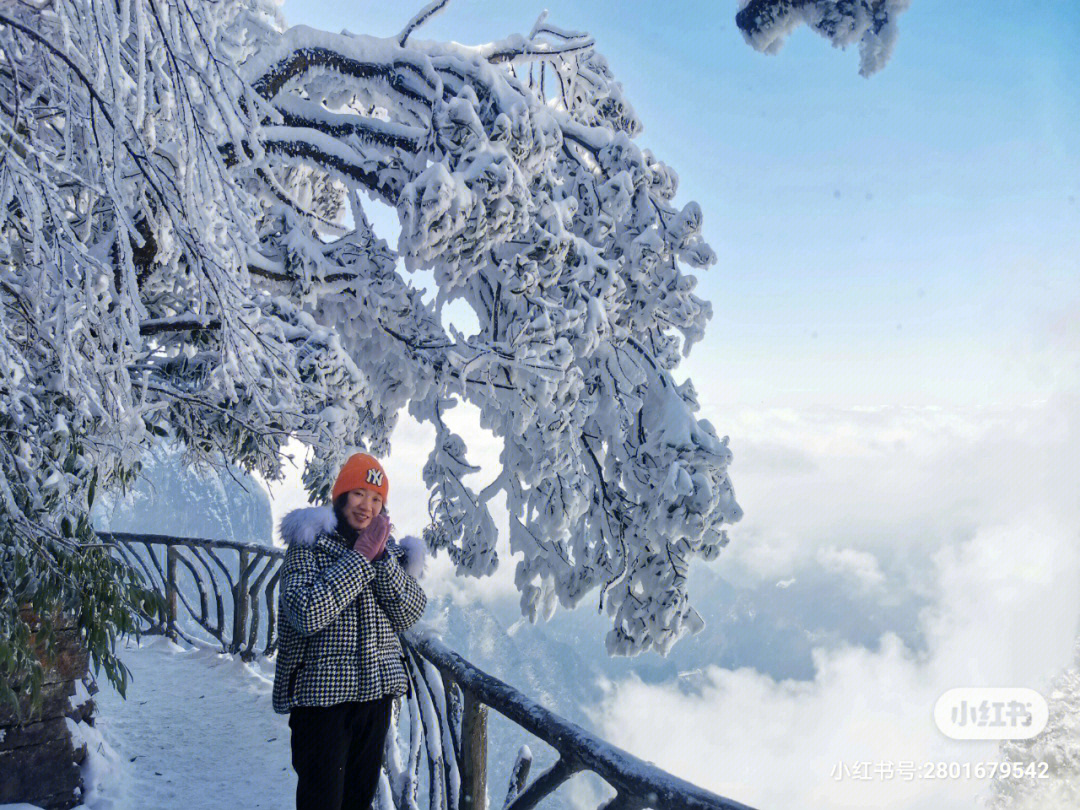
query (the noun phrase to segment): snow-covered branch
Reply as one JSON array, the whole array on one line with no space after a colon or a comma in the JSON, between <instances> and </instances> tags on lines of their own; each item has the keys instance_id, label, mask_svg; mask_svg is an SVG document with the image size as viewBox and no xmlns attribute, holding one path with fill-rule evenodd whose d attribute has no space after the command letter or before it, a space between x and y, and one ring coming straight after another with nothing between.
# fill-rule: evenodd
<instances>
[{"instance_id":1,"label":"snow-covered branch","mask_svg":"<svg viewBox=\"0 0 1080 810\"><path fill-rule=\"evenodd\" d=\"M896 18L910 6L910 0L743 0L743 6L736 16L736 23L749 44L757 50L767 53L777 53L792 30L803 24L830 40L835 47L843 48L858 42L860 54L860 74L867 77L884 67L892 53L897 35Z\"/></svg>"},{"instance_id":2,"label":"snow-covered branch","mask_svg":"<svg viewBox=\"0 0 1080 810\"><path fill-rule=\"evenodd\" d=\"M477 49L478 53L492 63L525 63L541 59L554 60L591 49L594 43L591 38L573 38L556 45L528 40L520 36L514 36L501 41L488 44ZM540 29L546 33L547 29Z\"/></svg>"},{"instance_id":3,"label":"snow-covered branch","mask_svg":"<svg viewBox=\"0 0 1080 810\"><path fill-rule=\"evenodd\" d=\"M417 13L404 28L397 38L399 46L404 47L411 33L430 19L445 10L450 0L433 0Z\"/></svg>"}]
</instances>

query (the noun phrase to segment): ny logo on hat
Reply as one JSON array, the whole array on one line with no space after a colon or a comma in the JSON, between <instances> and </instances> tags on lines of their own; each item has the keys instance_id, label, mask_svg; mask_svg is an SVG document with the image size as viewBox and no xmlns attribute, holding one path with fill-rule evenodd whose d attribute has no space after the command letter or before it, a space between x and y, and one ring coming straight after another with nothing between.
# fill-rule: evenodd
<instances>
[{"instance_id":1,"label":"ny logo on hat","mask_svg":"<svg viewBox=\"0 0 1080 810\"><path fill-rule=\"evenodd\" d=\"M383 480L383 473L376 469L372 468L367 471L367 482L375 485L376 486L382 486Z\"/></svg>"}]
</instances>

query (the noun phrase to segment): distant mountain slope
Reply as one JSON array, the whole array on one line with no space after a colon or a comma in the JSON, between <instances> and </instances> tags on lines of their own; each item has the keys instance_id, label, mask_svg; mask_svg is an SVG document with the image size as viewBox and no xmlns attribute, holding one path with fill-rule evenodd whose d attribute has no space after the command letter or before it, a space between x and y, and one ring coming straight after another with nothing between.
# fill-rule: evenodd
<instances>
[{"instance_id":1,"label":"distant mountain slope","mask_svg":"<svg viewBox=\"0 0 1080 810\"><path fill-rule=\"evenodd\" d=\"M95 528L102 531L141 532L213 539L234 540L272 544L272 521L269 497L261 484L241 470L232 470L232 475L213 472L204 476L183 465L177 451L162 447L144 457L142 474L126 495L118 492L102 493L92 512Z\"/></svg>"}]
</instances>

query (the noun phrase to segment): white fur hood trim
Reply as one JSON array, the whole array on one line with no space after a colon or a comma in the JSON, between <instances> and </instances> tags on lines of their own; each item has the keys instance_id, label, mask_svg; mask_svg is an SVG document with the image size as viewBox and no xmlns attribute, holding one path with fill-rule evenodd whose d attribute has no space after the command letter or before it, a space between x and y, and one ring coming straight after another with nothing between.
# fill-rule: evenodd
<instances>
[{"instance_id":1,"label":"white fur hood trim","mask_svg":"<svg viewBox=\"0 0 1080 810\"><path fill-rule=\"evenodd\" d=\"M303 546L313 545L320 534L332 532L336 529L337 521L332 506L328 506L301 508L293 510L285 515L280 524L280 531L282 538L287 545L297 544Z\"/></svg>"},{"instance_id":2,"label":"white fur hood trim","mask_svg":"<svg viewBox=\"0 0 1080 810\"><path fill-rule=\"evenodd\" d=\"M280 534L287 545L296 544L304 546L314 545L320 534L335 531L338 522L331 506L327 505L319 507L310 507L295 509L285 515L280 524ZM422 538L410 535L396 541L391 537L390 542L396 544L404 553L403 566L406 572L415 579L421 578L424 572L428 550Z\"/></svg>"},{"instance_id":3,"label":"white fur hood trim","mask_svg":"<svg viewBox=\"0 0 1080 810\"><path fill-rule=\"evenodd\" d=\"M413 535L407 535L397 543L405 552L404 568L406 572L415 579L420 579L424 573L428 553L426 545L421 538Z\"/></svg>"}]
</instances>

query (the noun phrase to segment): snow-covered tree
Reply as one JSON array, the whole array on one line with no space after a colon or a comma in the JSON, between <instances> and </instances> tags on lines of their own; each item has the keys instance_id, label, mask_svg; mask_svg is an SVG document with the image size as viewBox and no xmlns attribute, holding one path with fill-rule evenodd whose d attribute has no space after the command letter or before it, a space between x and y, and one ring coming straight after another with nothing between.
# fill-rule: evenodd
<instances>
[{"instance_id":1,"label":"snow-covered tree","mask_svg":"<svg viewBox=\"0 0 1080 810\"><path fill-rule=\"evenodd\" d=\"M595 587L613 620L607 647L614 655L666 649L703 625L685 590L689 559L713 560L728 540L721 526L741 517L726 473L731 452L698 410L693 385L673 375L712 313L686 268L707 268L716 258L701 236L702 211L694 202L675 207L677 174L634 141L642 126L591 37L538 20L529 33L478 46L416 40L415 28L447 4L436 0L391 39L284 26L271 0L45 0L0 8L0 515L0 656L18 660L15 603L60 604L79 614L96 657L121 681L125 674L107 642L130 626L130 609L147 595L97 546L87 518L95 490L131 479L143 451L165 438L181 442L193 464L235 464L272 480L280 476L283 444L293 436L315 449L303 479L314 500L326 497L341 461L358 447L383 455L401 409L435 426L437 440L423 473L431 492L430 543L449 552L460 573L478 576L494 571L496 530L488 504L504 492L523 612L533 619L576 604ZM443 416L459 401L478 407L482 425L504 441L499 466L476 491L461 481L475 467ZM375 236L366 213L374 200L395 207L402 227L396 248ZM453 300L475 311L479 331L464 335L443 317ZM429 304L411 278L414 270L432 269L438 294Z\"/></svg>"},{"instance_id":2,"label":"snow-covered tree","mask_svg":"<svg viewBox=\"0 0 1080 810\"><path fill-rule=\"evenodd\" d=\"M841 49L858 42L860 54L860 74L867 77L884 67L894 49L897 33L896 18L910 6L910 0L741 0L742 7L736 16L736 23L752 47L766 53L778 53L788 34L803 23Z\"/></svg>"},{"instance_id":3,"label":"snow-covered tree","mask_svg":"<svg viewBox=\"0 0 1080 810\"><path fill-rule=\"evenodd\" d=\"M271 397L289 385L244 386L273 347L250 303L252 292L237 272L242 241L255 238L253 197L233 178L223 153L231 139L251 138L256 119L239 111L245 89L227 55L233 31L269 32L258 15L216 5L44 0L0 5L0 497L0 672L37 693L42 671L29 651L28 627L17 608L28 602L45 621L41 637L50 641L49 611L58 607L75 614L94 661L123 692L128 672L113 654L114 635L134 630L133 612L154 596L96 540L88 517L97 489L131 480L142 452L162 436L175 435L204 457L219 446L225 458L254 461L252 446L277 429L265 417L254 423L226 404L233 380L246 396ZM11 698L7 677L0 679L0 692Z\"/></svg>"},{"instance_id":4,"label":"snow-covered tree","mask_svg":"<svg viewBox=\"0 0 1080 810\"><path fill-rule=\"evenodd\" d=\"M1006 741L1001 744L1001 770L991 784L987 807L991 810L1046 810L1050 808L1068 808L1080 806L1080 640L1077 641L1073 663L1054 680L1047 700L1049 715L1046 728L1031 739Z\"/></svg>"}]
</instances>

